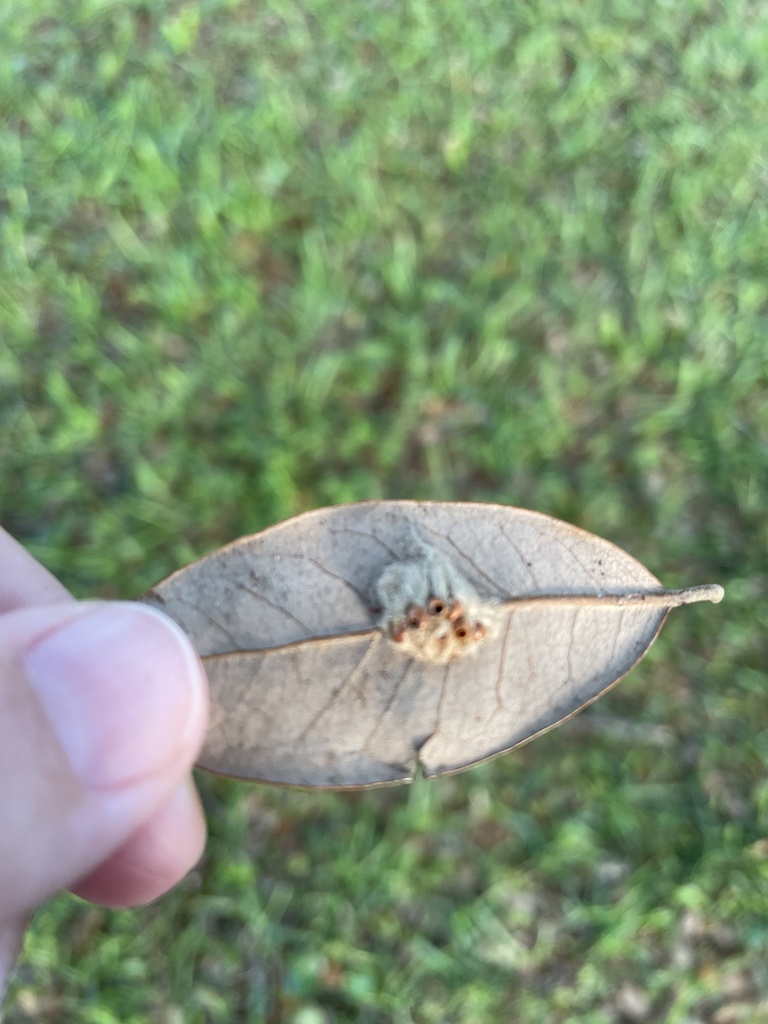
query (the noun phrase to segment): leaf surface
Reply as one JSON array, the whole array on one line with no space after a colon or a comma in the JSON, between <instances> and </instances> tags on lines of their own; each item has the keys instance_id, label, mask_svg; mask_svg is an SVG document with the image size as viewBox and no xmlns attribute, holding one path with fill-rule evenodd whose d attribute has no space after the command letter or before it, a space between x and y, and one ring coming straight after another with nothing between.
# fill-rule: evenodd
<instances>
[{"instance_id":1,"label":"leaf surface","mask_svg":"<svg viewBox=\"0 0 768 1024\"><path fill-rule=\"evenodd\" d=\"M212 694L212 719L200 766L242 778L303 786L354 787L409 781L420 764L427 777L458 771L524 743L598 698L634 666L653 642L670 607L696 600L720 600L723 590L715 586L668 592L642 564L609 542L546 515L510 507L484 504L383 501L346 505L309 512L227 546L169 576L143 599L170 614L190 635L205 663ZM441 614L421 614L429 596L446 607ZM432 647L423 643L433 626L439 631ZM420 614L409 627L406 616L417 606ZM465 622L470 640L455 639Z\"/></svg>"}]
</instances>

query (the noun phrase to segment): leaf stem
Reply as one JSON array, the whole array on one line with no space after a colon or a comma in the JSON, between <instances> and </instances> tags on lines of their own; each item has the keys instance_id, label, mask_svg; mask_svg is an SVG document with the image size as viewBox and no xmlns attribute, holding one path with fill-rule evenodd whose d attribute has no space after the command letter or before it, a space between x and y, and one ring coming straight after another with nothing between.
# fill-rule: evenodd
<instances>
[{"instance_id":1,"label":"leaf stem","mask_svg":"<svg viewBox=\"0 0 768 1024\"><path fill-rule=\"evenodd\" d=\"M723 588L716 584L705 585L675 590L662 589L655 591L644 591L624 593L583 593L537 594L510 598L502 602L503 607L513 609L529 607L553 606L580 607L620 607L637 606L663 608L671 608L703 601L719 603L724 595Z\"/></svg>"}]
</instances>

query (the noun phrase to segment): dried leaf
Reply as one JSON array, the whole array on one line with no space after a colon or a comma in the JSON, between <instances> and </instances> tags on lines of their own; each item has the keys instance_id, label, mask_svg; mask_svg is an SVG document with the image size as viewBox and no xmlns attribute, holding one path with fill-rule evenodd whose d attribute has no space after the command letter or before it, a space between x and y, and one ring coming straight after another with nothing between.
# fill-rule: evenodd
<instances>
[{"instance_id":1,"label":"dried leaf","mask_svg":"<svg viewBox=\"0 0 768 1024\"><path fill-rule=\"evenodd\" d=\"M562 722L620 680L651 646L670 607L701 600L720 601L723 589L715 585L668 592L648 570L613 544L548 516L520 509L487 504L380 501L319 509L235 542L166 578L143 599L167 612L187 631L204 660L212 692L212 721L199 765L213 771L248 779L303 786L358 787L410 781L419 763L428 777L456 771L501 754Z\"/></svg>"}]
</instances>

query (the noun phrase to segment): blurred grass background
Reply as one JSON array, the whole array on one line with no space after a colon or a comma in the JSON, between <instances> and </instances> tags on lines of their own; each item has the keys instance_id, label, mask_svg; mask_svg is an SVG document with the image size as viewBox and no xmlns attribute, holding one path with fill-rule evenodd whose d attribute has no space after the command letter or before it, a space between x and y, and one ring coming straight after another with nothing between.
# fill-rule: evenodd
<instances>
[{"instance_id":1,"label":"blurred grass background","mask_svg":"<svg viewBox=\"0 0 768 1024\"><path fill-rule=\"evenodd\" d=\"M768 8L755 0L533 0L529 3L404 0L39 0L27 6L0 0L0 520L79 596L133 597L169 571L229 540L311 507L374 496L488 500L527 506L564 518L623 545L670 585L723 582L726 602L676 612L647 660L605 701L521 751L454 779L356 795L289 792L200 778L212 833L204 861L175 894L138 912L108 912L64 896L39 912L29 937L7 1017L8 1022L345 1024L750 1023L768 1022L768 811L765 662L768 255Z\"/></svg>"}]
</instances>

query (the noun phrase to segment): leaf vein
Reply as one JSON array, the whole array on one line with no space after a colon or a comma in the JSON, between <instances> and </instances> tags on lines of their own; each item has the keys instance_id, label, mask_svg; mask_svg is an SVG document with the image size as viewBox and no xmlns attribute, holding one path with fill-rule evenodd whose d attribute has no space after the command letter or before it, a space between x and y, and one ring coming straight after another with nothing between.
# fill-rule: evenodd
<instances>
[{"instance_id":1,"label":"leaf vein","mask_svg":"<svg viewBox=\"0 0 768 1024\"><path fill-rule=\"evenodd\" d=\"M312 635L312 630L296 616L283 606L271 600L261 593L236 580L231 581L233 586L242 591L247 593L267 605L284 614L305 631L308 635Z\"/></svg>"},{"instance_id":2,"label":"leaf vein","mask_svg":"<svg viewBox=\"0 0 768 1024\"><path fill-rule=\"evenodd\" d=\"M370 643L357 663L343 680L340 685L333 690L329 698L298 736L298 741L304 741L312 728L328 713L364 666L377 646L379 638L379 634L374 634Z\"/></svg>"}]
</instances>

